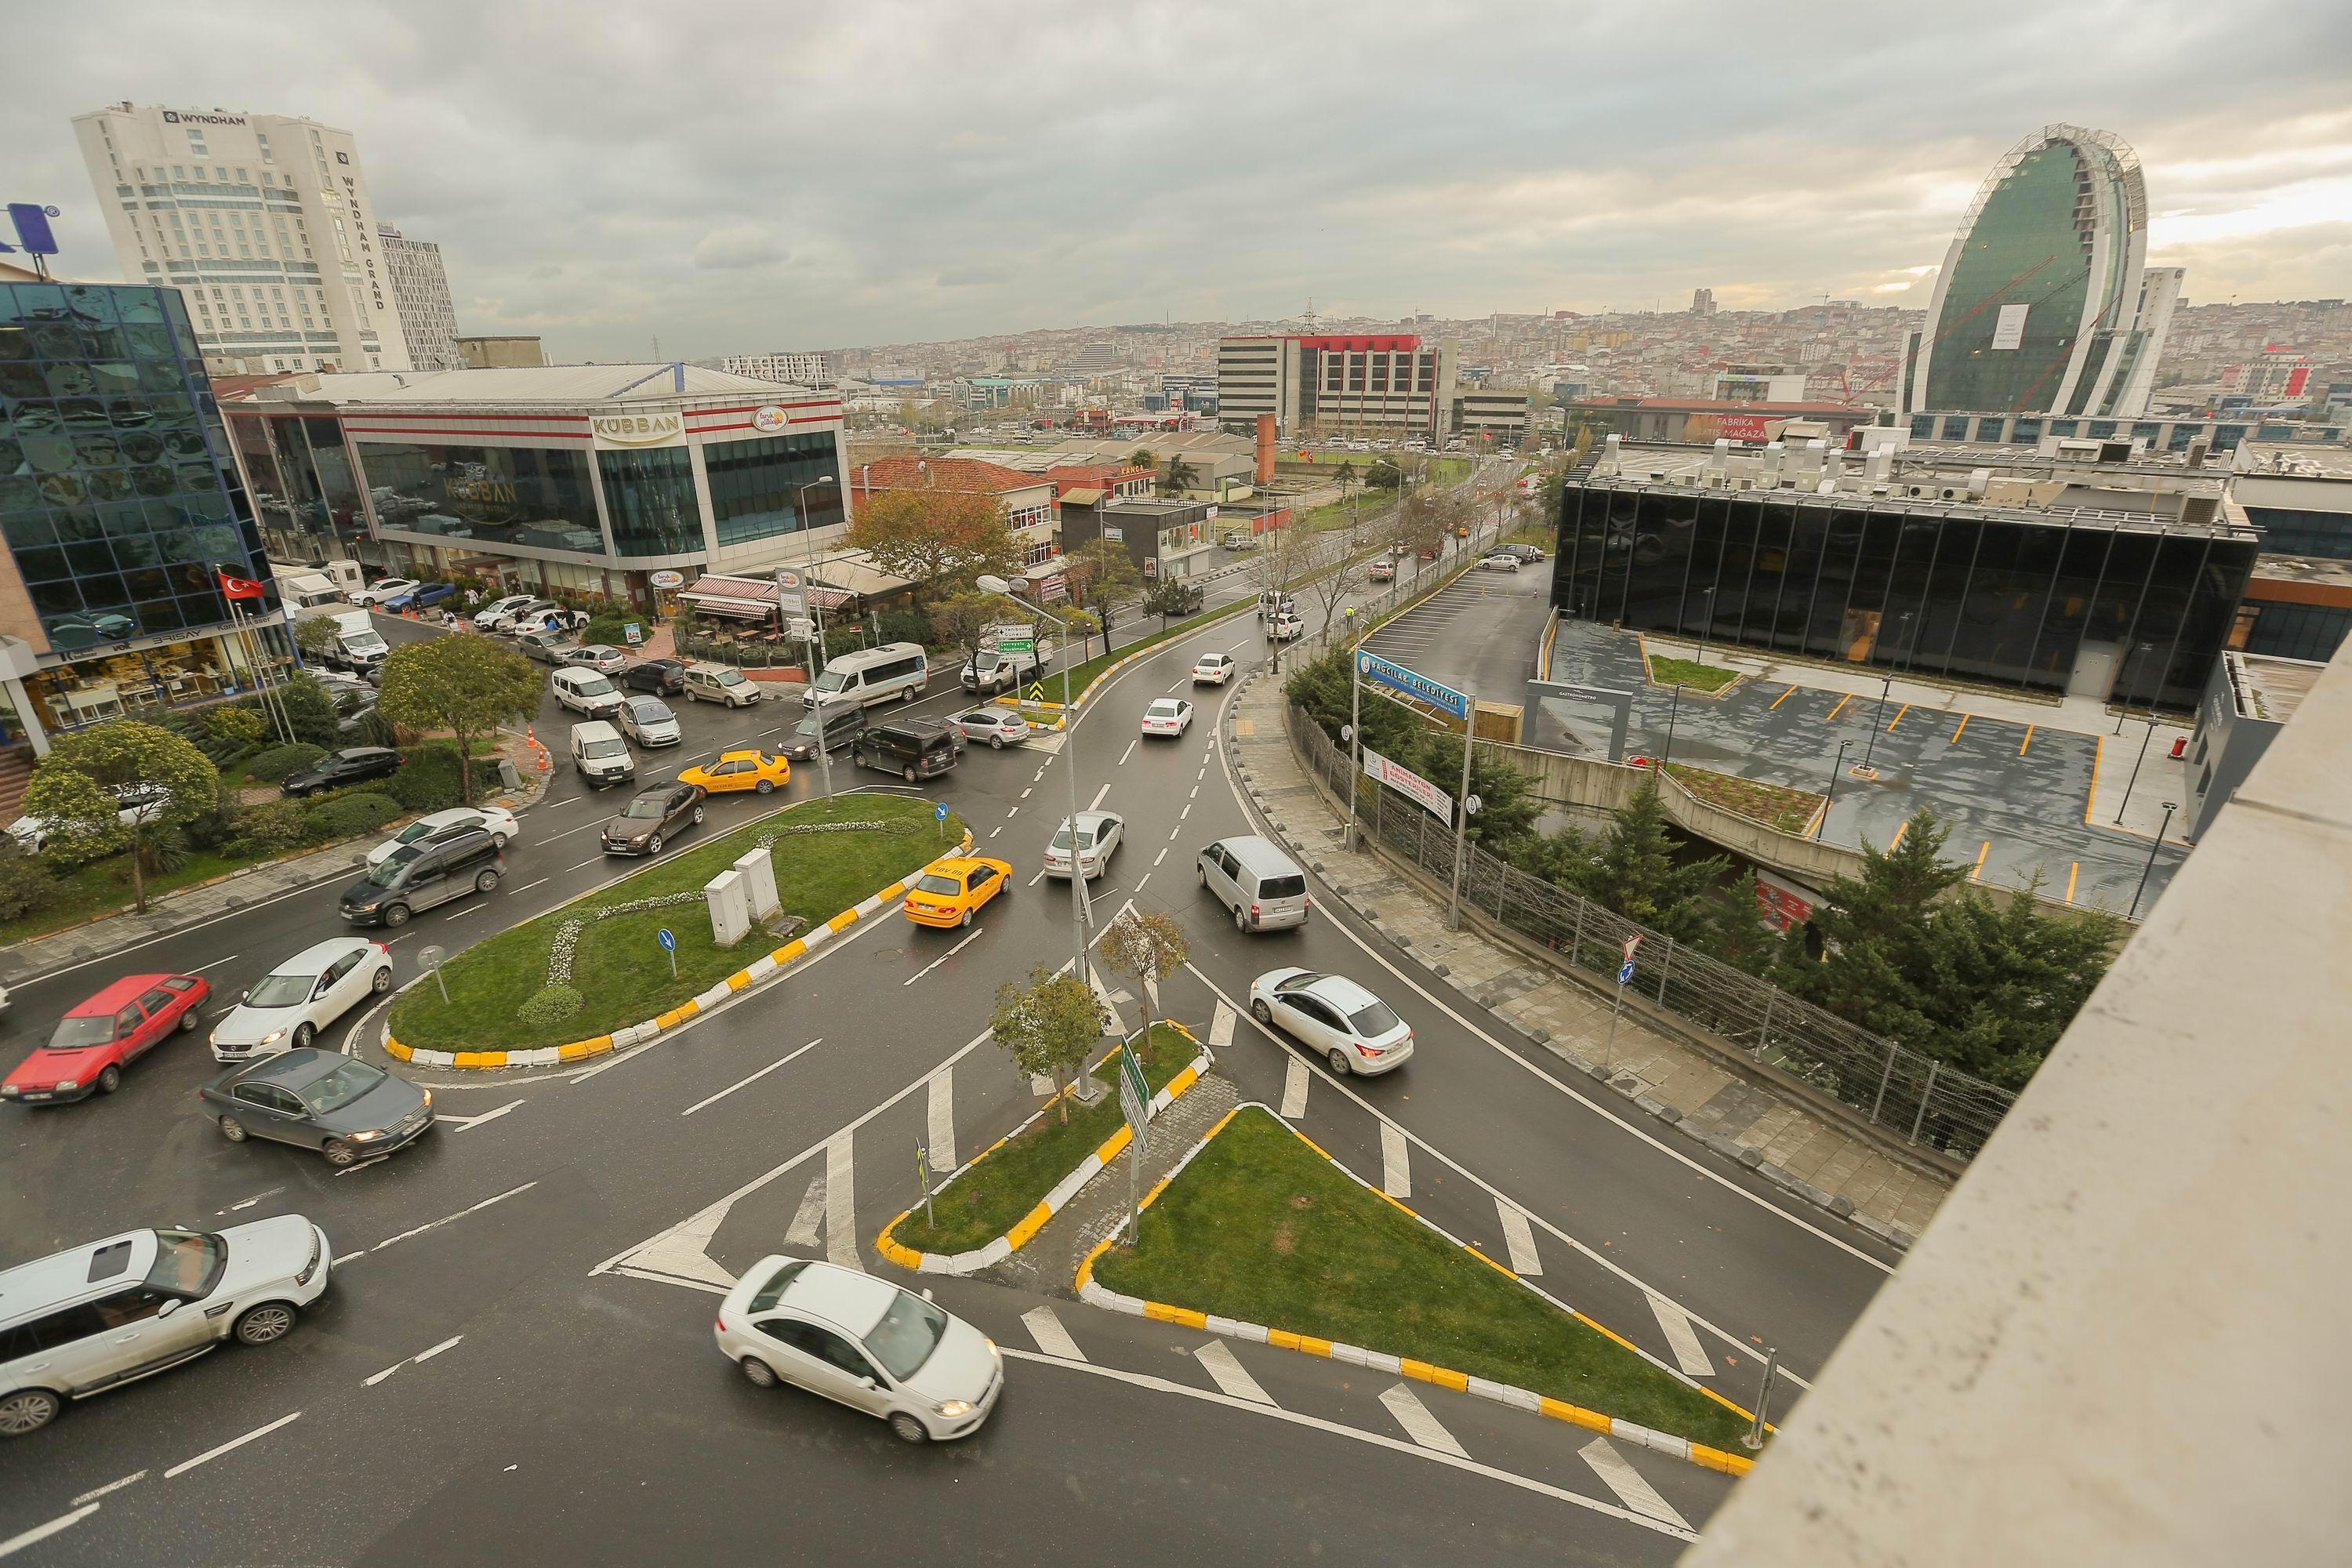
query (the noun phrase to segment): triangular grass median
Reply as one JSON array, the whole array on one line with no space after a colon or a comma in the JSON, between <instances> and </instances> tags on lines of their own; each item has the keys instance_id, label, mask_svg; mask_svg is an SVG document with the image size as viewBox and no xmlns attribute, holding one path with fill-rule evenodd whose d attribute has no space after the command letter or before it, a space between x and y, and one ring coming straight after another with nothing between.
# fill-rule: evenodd
<instances>
[{"instance_id":1,"label":"triangular grass median","mask_svg":"<svg viewBox=\"0 0 2352 1568\"><path fill-rule=\"evenodd\" d=\"M1748 1423L1554 1306L1335 1168L1289 1128L1262 1109L1244 1108L1141 1215L1141 1240L1136 1248L1111 1247L1096 1263L1093 1279L1116 1292L1413 1359L1548 1395L1606 1415L1734 1452Z\"/></svg>"}]
</instances>

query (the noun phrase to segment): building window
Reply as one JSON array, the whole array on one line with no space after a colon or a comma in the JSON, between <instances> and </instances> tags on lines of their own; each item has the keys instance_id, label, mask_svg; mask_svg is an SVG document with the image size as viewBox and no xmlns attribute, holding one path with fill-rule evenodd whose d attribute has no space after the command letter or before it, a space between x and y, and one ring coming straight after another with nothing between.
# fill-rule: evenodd
<instances>
[{"instance_id":1,"label":"building window","mask_svg":"<svg viewBox=\"0 0 2352 1568\"><path fill-rule=\"evenodd\" d=\"M1932 438L1934 434L1935 416L1931 415L1917 415L1913 417L1910 428L1911 437L1924 440ZM1950 438L1948 429L1947 438Z\"/></svg>"},{"instance_id":2,"label":"building window","mask_svg":"<svg viewBox=\"0 0 2352 1568\"><path fill-rule=\"evenodd\" d=\"M359 441L360 465L372 493L380 529L595 554L604 551L584 453L574 450ZM323 468L329 451L325 443L312 442Z\"/></svg>"},{"instance_id":3,"label":"building window","mask_svg":"<svg viewBox=\"0 0 2352 1568\"><path fill-rule=\"evenodd\" d=\"M2018 417L2013 422L2009 437L2009 444L2024 445L2037 445L2042 436L2042 420L2038 417Z\"/></svg>"},{"instance_id":4,"label":"building window","mask_svg":"<svg viewBox=\"0 0 2352 1568\"><path fill-rule=\"evenodd\" d=\"M718 542L721 548L814 527L823 528L843 521L840 486L827 485L807 489L808 517L800 518L801 487L835 473L835 443L831 434L785 436L705 446L703 455Z\"/></svg>"},{"instance_id":5,"label":"building window","mask_svg":"<svg viewBox=\"0 0 2352 1568\"><path fill-rule=\"evenodd\" d=\"M624 556L672 555L700 552L705 547L688 448L680 447L641 450L602 451L595 454L616 552Z\"/></svg>"},{"instance_id":6,"label":"building window","mask_svg":"<svg viewBox=\"0 0 2352 1568\"><path fill-rule=\"evenodd\" d=\"M1942 439L1952 442L1967 442L1971 419L1966 416L1948 416L1944 418ZM1915 419L1915 433L1922 433L1917 430L1918 420ZM1933 416L1927 416L1931 424Z\"/></svg>"}]
</instances>

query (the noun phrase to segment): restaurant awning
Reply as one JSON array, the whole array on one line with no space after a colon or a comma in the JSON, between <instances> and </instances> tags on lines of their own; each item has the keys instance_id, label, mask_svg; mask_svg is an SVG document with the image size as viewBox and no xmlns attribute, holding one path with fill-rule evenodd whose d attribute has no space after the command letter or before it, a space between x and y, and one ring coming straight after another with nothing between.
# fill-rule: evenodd
<instances>
[{"instance_id":1,"label":"restaurant awning","mask_svg":"<svg viewBox=\"0 0 2352 1568\"><path fill-rule=\"evenodd\" d=\"M767 620L776 615L777 591L774 582L757 579L704 574L689 588L679 591L676 597L705 614L751 620Z\"/></svg>"}]
</instances>

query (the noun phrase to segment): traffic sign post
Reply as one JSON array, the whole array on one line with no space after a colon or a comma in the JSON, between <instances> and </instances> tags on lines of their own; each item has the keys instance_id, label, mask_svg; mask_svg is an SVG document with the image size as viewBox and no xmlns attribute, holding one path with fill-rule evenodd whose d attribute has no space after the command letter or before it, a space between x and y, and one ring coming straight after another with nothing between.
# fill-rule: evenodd
<instances>
[{"instance_id":1,"label":"traffic sign post","mask_svg":"<svg viewBox=\"0 0 2352 1568\"><path fill-rule=\"evenodd\" d=\"M1129 1154L1130 1167L1129 1231L1131 1244L1139 1243L1139 1189L1141 1166L1146 1156L1150 1097L1143 1070L1129 1044L1123 1042L1118 1050L1118 1077L1121 1108L1132 1134Z\"/></svg>"},{"instance_id":2,"label":"traffic sign post","mask_svg":"<svg viewBox=\"0 0 2352 1568\"><path fill-rule=\"evenodd\" d=\"M677 977L677 972L676 953L677 942L673 933L668 928L662 928L657 932L657 942L668 955L674 981Z\"/></svg>"},{"instance_id":3,"label":"traffic sign post","mask_svg":"<svg viewBox=\"0 0 2352 1568\"><path fill-rule=\"evenodd\" d=\"M945 824L949 816L949 808L944 802L935 804L935 821L938 826L938 837L943 843Z\"/></svg>"},{"instance_id":4,"label":"traffic sign post","mask_svg":"<svg viewBox=\"0 0 2352 1568\"><path fill-rule=\"evenodd\" d=\"M916 1147L916 1161L920 1189L923 1194L926 1212L926 1224L935 1230L936 1224L927 1149L919 1142Z\"/></svg>"},{"instance_id":5,"label":"traffic sign post","mask_svg":"<svg viewBox=\"0 0 2352 1568\"><path fill-rule=\"evenodd\" d=\"M1635 970L1634 953L1643 939L1639 933L1624 938L1622 944L1622 960L1617 974L1616 993L1610 1028L1608 1032L1604 1056L1604 1075L1613 1072L1613 1040L1622 1009L1625 988L1632 982Z\"/></svg>"},{"instance_id":6,"label":"traffic sign post","mask_svg":"<svg viewBox=\"0 0 2352 1568\"><path fill-rule=\"evenodd\" d=\"M445 979L441 972L441 966L446 957L446 949L437 945L427 945L419 950L418 958L420 964L433 973L446 1005L449 1003Z\"/></svg>"}]
</instances>

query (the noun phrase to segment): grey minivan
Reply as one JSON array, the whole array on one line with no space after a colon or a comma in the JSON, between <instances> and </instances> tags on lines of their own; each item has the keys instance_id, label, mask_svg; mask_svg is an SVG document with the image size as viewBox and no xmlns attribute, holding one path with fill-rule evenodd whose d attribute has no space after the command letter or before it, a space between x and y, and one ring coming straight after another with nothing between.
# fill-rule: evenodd
<instances>
[{"instance_id":1,"label":"grey minivan","mask_svg":"<svg viewBox=\"0 0 2352 1568\"><path fill-rule=\"evenodd\" d=\"M1200 881L1231 913L1237 930L1245 932L1305 925L1311 904L1302 869L1268 838L1245 835L1216 841L1201 849L1195 867Z\"/></svg>"},{"instance_id":2,"label":"grey minivan","mask_svg":"<svg viewBox=\"0 0 2352 1568\"><path fill-rule=\"evenodd\" d=\"M505 869L504 854L495 837L481 829L457 829L402 848L344 889L339 906L343 918L358 925L404 925L413 914L471 892L488 893L496 888Z\"/></svg>"}]
</instances>

